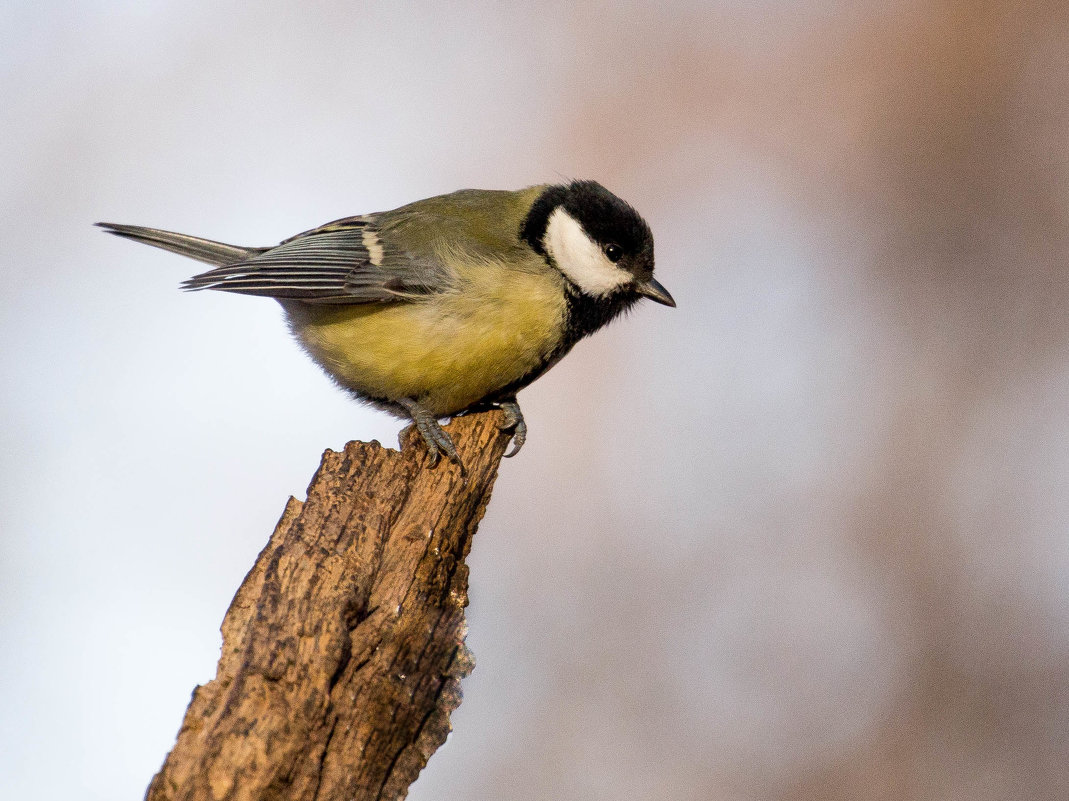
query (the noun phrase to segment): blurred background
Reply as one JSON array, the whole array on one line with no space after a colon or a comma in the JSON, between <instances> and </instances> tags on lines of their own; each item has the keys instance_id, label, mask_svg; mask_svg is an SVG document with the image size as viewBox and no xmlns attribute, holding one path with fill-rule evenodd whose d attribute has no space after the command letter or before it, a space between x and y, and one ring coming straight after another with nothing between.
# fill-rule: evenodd
<instances>
[{"instance_id":1,"label":"blurred background","mask_svg":"<svg viewBox=\"0 0 1069 801\"><path fill-rule=\"evenodd\" d=\"M1067 799L1069 783L1069 9L1055 0L800 0L577 3L264 3L154 2L6 2L0 9L0 261L4 290L0 306L0 797L14 799L138 799L171 746L193 686L214 676L222 614L292 493L301 498L322 452L354 438L393 442L400 423L350 402L296 349L271 301L176 290L197 264L93 230L98 219L155 226L260 246L340 216L379 210L461 187L510 188L574 177L597 178L645 214L657 237L658 276L680 303L676 310L643 303L520 395L532 433L521 457L505 463L471 556L470 645L478 658L450 737L411 790L411 799Z\"/></svg>"}]
</instances>

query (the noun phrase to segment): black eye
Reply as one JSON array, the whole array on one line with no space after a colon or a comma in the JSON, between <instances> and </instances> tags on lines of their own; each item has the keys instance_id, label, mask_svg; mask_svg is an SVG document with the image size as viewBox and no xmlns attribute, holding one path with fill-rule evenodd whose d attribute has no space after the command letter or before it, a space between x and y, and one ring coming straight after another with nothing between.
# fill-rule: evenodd
<instances>
[{"instance_id":1,"label":"black eye","mask_svg":"<svg viewBox=\"0 0 1069 801\"><path fill-rule=\"evenodd\" d=\"M623 257L623 250L619 245L612 243L604 246L604 254L611 262L616 263Z\"/></svg>"}]
</instances>

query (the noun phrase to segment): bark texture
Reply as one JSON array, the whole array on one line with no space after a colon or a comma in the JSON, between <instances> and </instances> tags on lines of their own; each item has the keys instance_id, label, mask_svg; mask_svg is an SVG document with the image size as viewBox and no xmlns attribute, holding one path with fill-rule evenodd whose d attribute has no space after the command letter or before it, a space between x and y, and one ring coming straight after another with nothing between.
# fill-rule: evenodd
<instances>
[{"instance_id":1,"label":"bark texture","mask_svg":"<svg viewBox=\"0 0 1069 801\"><path fill-rule=\"evenodd\" d=\"M448 427L466 468L466 478L452 463L426 468L426 448L411 435L400 453L373 443L350 442L341 453L326 451L303 503L291 497L269 541L236 594L222 624L223 646L215 680L195 689L175 745L147 792L147 801L313 801L400 799L450 731L448 715L460 702L460 680L474 665L464 644L468 573L465 561L473 535L484 512L508 438L498 430L503 415L497 411L460 417Z\"/></svg>"}]
</instances>

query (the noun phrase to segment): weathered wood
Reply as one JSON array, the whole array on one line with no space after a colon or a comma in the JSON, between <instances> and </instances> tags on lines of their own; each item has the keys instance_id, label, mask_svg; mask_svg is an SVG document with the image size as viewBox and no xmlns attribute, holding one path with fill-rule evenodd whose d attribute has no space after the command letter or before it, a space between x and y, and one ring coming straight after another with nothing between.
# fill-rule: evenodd
<instances>
[{"instance_id":1,"label":"weathered wood","mask_svg":"<svg viewBox=\"0 0 1069 801\"><path fill-rule=\"evenodd\" d=\"M147 801L354 801L400 799L450 730L448 715L460 703L460 680L474 664L464 644L468 550L485 509L508 438L497 429L503 416L497 411L459 417L448 428L468 473L464 478L452 463L426 468L426 447L410 438L401 453L373 443L350 442L340 454L327 450L303 503L291 497L271 538L235 596L222 624L223 646L215 680L195 690L174 747L148 789Z\"/></svg>"}]
</instances>

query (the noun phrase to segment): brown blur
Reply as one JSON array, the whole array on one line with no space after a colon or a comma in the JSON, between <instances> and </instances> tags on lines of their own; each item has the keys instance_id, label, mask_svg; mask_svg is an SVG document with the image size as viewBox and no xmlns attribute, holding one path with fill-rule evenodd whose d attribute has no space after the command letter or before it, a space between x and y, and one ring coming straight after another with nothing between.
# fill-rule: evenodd
<instances>
[{"instance_id":1,"label":"brown blur","mask_svg":"<svg viewBox=\"0 0 1069 801\"><path fill-rule=\"evenodd\" d=\"M769 493L762 517L737 522L726 538L722 523L708 522L708 536L734 542L765 540L754 558L780 565L766 595L752 605L753 649L743 661L755 675L775 667L776 699L807 715L817 659L797 656L794 628L808 625L805 609L775 608L776 585L808 565L783 558L767 524L819 532L800 548L837 550L877 610L878 675L856 674L845 697L827 699L809 725L793 719L788 733L774 729L789 710L771 714L746 735L681 744L621 733L630 727L677 738L687 727L657 722L687 693L676 686L658 695L658 650L633 642L645 670L609 668L584 690L619 698L638 693L635 711L618 713L604 748L633 747L617 766L650 798L879 799L1060 799L1069 797L1069 682L1067 588L1069 285L1066 239L1069 138L1069 35L1066 8L1058 2L971 2L895 3L831 15L777 51L775 16L754 24L766 27L768 50L732 48L731 18L682 21L675 28L652 30L640 24L616 43L630 58L613 62L617 80L580 97L569 126L578 163L594 161L617 173L616 181L665 194L669 207L693 185L716 180L715 149L692 145L706 138L726 142L779 178L791 205L821 231L816 271L830 295L832 319L854 303L864 308L842 346L848 359L812 364L823 373L817 388L833 399L840 371L864 392L844 402L845 416L825 432L843 441L809 478L809 495ZM591 743L568 738L577 697L562 689L544 703L560 742L536 748L535 762L565 765ZM692 315L716 314L716 303L676 288L673 270L731 270L727 265L669 263L661 256L662 278ZM689 567L667 565L660 580L627 575L637 597L692 603L687 591L663 589ZM567 788L542 775L525 777L539 789L509 797L566 797ZM593 614L589 629L571 633L580 643L605 637L606 616ZM641 639L643 611L619 613L618 625ZM578 38L601 42L601 19L583 16ZM693 648L717 650L716 632L697 624L680 636L712 639ZM847 611L831 605L824 627L850 629ZM655 125L605 127L631 113ZM669 520L651 528L651 538L679 535ZM874 698L859 700L857 687L872 681ZM708 341L699 350L710 358L725 343ZM708 737L717 727L695 726L689 736ZM709 208L727 226L732 208ZM690 715L701 717L702 694L697 692ZM753 698L752 720L767 701ZM675 777L658 786L650 774Z\"/></svg>"}]
</instances>

